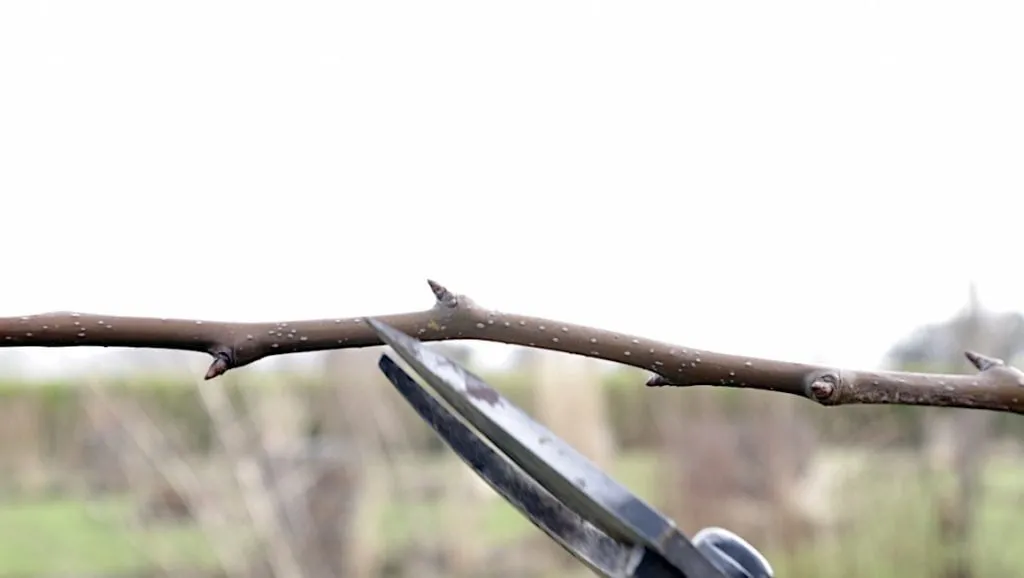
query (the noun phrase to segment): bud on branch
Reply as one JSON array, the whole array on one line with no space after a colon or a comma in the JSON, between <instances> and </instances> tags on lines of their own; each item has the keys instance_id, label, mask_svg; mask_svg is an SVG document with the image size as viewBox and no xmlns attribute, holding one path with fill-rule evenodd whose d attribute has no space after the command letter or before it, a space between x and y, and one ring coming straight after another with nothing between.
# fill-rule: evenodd
<instances>
[{"instance_id":1,"label":"bud on branch","mask_svg":"<svg viewBox=\"0 0 1024 578\"><path fill-rule=\"evenodd\" d=\"M1024 373L1002 361L972 351L965 354L979 372L972 376L880 371L857 371L717 353L574 324L481 308L465 296L455 294L434 281L427 281L435 297L435 305L426 311L380 316L376 318L422 341L474 339L559 351L611 361L654 372L647 386L715 386L785 392L829 406L852 404L893 404L973 408L1024 414ZM166 349L205 352L214 358L205 376L208 380L271 355L382 345L363 317L286 322L242 323L109 316L80 313L60 312L0 319L0 347L48 347L105 346Z\"/></svg>"}]
</instances>

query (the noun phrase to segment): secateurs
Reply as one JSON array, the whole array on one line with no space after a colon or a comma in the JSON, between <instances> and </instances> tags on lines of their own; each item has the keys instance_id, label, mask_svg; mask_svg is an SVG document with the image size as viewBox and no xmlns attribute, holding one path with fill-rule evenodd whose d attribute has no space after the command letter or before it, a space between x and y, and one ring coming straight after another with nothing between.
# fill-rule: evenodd
<instances>
[{"instance_id":1,"label":"secateurs","mask_svg":"<svg viewBox=\"0 0 1024 578\"><path fill-rule=\"evenodd\" d=\"M446 408L387 355L380 356L379 367L399 392L452 450L498 493L544 532L598 575L609 578L773 578L771 566L757 550L741 538L722 528L705 528L690 541L676 526L674 522L619 484L565 442L530 417L477 376L409 336L381 322L368 320L381 339L452 408Z\"/></svg>"}]
</instances>

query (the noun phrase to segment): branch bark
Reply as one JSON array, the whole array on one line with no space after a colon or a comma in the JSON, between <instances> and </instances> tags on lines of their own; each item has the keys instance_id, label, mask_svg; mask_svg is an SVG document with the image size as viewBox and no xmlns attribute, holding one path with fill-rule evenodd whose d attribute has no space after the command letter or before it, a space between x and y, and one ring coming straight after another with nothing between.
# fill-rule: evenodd
<instances>
[{"instance_id":1,"label":"branch bark","mask_svg":"<svg viewBox=\"0 0 1024 578\"><path fill-rule=\"evenodd\" d=\"M614 362L654 372L647 386L714 386L775 391L800 396L826 406L853 404L892 404L972 408L1024 414L1024 372L1005 365L1002 360L967 351L966 356L979 371L976 375L933 374L881 371L861 371L717 353L581 325L487 309L433 281L427 281L435 297L435 305L425 311L380 316L376 318L423 341L470 339L504 343L571 353ZM210 379L272 355L374 346L383 344L362 317L283 322L243 323L110 316L68 312L0 318L0 347L56 347L89 346L151 348L204 352L214 357L205 379Z\"/></svg>"}]
</instances>

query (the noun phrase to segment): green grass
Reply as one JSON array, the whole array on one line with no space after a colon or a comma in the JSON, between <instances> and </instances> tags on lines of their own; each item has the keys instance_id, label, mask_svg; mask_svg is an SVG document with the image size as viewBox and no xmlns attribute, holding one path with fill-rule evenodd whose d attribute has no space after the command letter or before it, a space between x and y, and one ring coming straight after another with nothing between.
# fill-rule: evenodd
<instances>
[{"instance_id":1,"label":"green grass","mask_svg":"<svg viewBox=\"0 0 1024 578\"><path fill-rule=\"evenodd\" d=\"M84 501L67 499L10 503L0 503L0 576L60 575L66 573L115 573L153 566L154 555L169 562L210 564L212 554L198 530L187 527L148 532L136 532L126 519L130 513L130 503L124 500Z\"/></svg>"},{"instance_id":2,"label":"green grass","mask_svg":"<svg viewBox=\"0 0 1024 578\"><path fill-rule=\"evenodd\" d=\"M151 566L153 553L159 552L162 560L176 561L183 566L209 566L214 560L200 533L188 527L138 533L126 520L131 508L129 500L107 500L88 503L69 499L0 504L0 576L51 576L69 572L88 573L123 572ZM780 576L827 578L932 578L944 553L939 550L935 536L935 496L941 483L923 487L919 478L890 458L877 458L868 470L843 491L842 501L850 504L856 516L836 543L823 538L790 555L766 551ZM1016 505L1024 499L1024 465L1008 460L993 460L984 477L984 489L977 511L977 539L971 551L978 578L1023 574L1024 562L1024 522ZM448 531L439 529L446 519L443 504L415 504L395 499L386 503L376 522L381 544L395 553L414 539L430 539ZM541 533L503 500L488 501L478 515L480 526L474 529L482 545L494 547L511 544ZM658 503L657 459L649 455L637 454L623 457L612 470L613 477L649 501ZM402 459L403 466L412 470L391 475L423 475L431 468L464 467L455 463L420 462Z\"/></svg>"}]
</instances>

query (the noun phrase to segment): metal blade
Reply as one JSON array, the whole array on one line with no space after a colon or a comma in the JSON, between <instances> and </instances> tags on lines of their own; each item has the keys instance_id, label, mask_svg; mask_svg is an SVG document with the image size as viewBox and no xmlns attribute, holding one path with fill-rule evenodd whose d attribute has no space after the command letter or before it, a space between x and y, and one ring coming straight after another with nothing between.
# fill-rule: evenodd
<instances>
[{"instance_id":1,"label":"metal blade","mask_svg":"<svg viewBox=\"0 0 1024 578\"><path fill-rule=\"evenodd\" d=\"M627 543L646 546L663 557L690 578L726 578L723 574L708 561L676 527L675 523L606 475L603 471L542 425L536 422L483 381L454 362L424 347L420 342L379 321L367 320L379 336L457 411L496 446L559 500L614 538Z\"/></svg>"},{"instance_id":2,"label":"metal blade","mask_svg":"<svg viewBox=\"0 0 1024 578\"><path fill-rule=\"evenodd\" d=\"M643 548L620 543L605 534L561 503L506 459L492 449L471 430L422 388L389 357L382 354L378 366L399 392L457 455L506 500L565 549L599 575L611 578L630 578L644 554Z\"/></svg>"}]
</instances>

